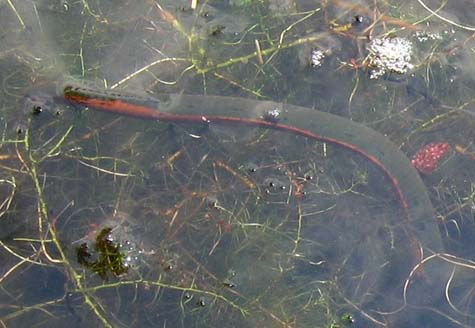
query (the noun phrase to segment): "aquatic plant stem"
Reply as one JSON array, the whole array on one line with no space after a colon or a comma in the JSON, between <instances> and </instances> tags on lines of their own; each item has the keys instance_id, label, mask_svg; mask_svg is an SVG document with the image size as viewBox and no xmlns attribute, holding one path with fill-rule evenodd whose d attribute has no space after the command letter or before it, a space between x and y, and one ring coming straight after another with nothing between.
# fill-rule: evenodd
<instances>
[{"instance_id":1,"label":"aquatic plant stem","mask_svg":"<svg viewBox=\"0 0 475 328\"><path fill-rule=\"evenodd\" d=\"M43 189L39 179L38 166L41 162L34 158L31 147L30 131L28 127L25 132L24 143L23 143L28 160L26 161L17 146L17 153L20 160L23 164L32 179L37 196L38 229L42 252L51 263L63 265L67 270L73 279L74 284L78 290L83 289L82 278L73 268L66 255L60 241L53 224L50 220L48 213L48 207L43 195ZM94 303L92 299L88 294L84 293L83 295L85 303L90 307L93 312L104 325L106 327L113 327L113 325L109 322L101 311L98 305ZM51 235L53 244L55 245L56 250L59 254L59 260L52 257L46 247L46 241L43 237L46 235L45 224L49 225L47 231ZM66 139L72 128L70 127L57 145L52 148L57 149Z\"/></svg>"}]
</instances>

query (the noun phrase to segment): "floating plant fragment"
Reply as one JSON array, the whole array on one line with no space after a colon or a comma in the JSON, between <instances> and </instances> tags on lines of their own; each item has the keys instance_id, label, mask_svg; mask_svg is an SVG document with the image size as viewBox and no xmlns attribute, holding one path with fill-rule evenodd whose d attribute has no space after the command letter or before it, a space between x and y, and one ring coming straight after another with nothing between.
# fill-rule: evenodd
<instances>
[{"instance_id":1,"label":"floating plant fragment","mask_svg":"<svg viewBox=\"0 0 475 328\"><path fill-rule=\"evenodd\" d=\"M115 276L119 276L127 273L129 267L127 263L128 262L127 255L123 252L121 252L121 245L113 240L111 234L112 228L103 228L95 238L95 242L93 246L93 250L90 250L88 244L86 243L81 244L76 250L77 262L100 276L103 280L107 280L107 273L110 272Z\"/></svg>"},{"instance_id":2,"label":"floating plant fragment","mask_svg":"<svg viewBox=\"0 0 475 328\"><path fill-rule=\"evenodd\" d=\"M426 145L416 152L412 158L411 162L417 170L421 173L426 174L430 174L435 171L441 158L445 156L451 149L451 146L446 142L434 142Z\"/></svg>"}]
</instances>

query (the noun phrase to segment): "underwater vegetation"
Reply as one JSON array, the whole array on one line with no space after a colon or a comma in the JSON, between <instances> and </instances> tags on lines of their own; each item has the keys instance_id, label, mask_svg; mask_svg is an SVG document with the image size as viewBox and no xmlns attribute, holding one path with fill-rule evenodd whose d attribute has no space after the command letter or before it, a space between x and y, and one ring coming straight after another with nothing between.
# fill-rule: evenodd
<instances>
[{"instance_id":1,"label":"underwater vegetation","mask_svg":"<svg viewBox=\"0 0 475 328\"><path fill-rule=\"evenodd\" d=\"M0 325L7 327L26 326L129 327L442 327L474 327L474 282L475 145L473 83L474 26L469 26L471 7L447 2L436 5L422 1L378 1L239 0L43 1L0 2L0 67L1 73L0 104Z\"/></svg>"}]
</instances>

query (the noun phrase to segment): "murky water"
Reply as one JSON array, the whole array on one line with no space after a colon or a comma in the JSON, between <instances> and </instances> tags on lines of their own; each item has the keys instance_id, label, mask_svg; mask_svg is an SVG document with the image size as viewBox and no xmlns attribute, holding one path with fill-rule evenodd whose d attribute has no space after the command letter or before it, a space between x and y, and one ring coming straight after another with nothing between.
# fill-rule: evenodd
<instances>
[{"instance_id":1,"label":"murky water","mask_svg":"<svg viewBox=\"0 0 475 328\"><path fill-rule=\"evenodd\" d=\"M16 1L0 2L0 111L2 139L0 149L0 320L4 326L223 327L465 327L474 326L474 172L473 37L469 7L474 6L412 1L385 3L341 1L199 1L193 10L190 1ZM62 94L65 83L99 90L89 95L102 100L105 107L121 109L121 103L110 104L111 98L130 104L158 107L173 115L192 115L194 120L144 120L97 111L68 103ZM451 146L433 169L418 177L408 158L429 142L446 142ZM208 121L211 115L244 119L237 125L226 119ZM318 111L331 113L349 120L319 116Z\"/></svg>"}]
</instances>

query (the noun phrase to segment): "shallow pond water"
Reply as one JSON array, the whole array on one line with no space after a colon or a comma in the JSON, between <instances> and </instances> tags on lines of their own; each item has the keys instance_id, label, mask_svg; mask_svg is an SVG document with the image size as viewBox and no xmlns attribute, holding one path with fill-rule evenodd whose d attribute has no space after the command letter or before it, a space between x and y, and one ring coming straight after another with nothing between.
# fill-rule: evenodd
<instances>
[{"instance_id":1,"label":"shallow pond water","mask_svg":"<svg viewBox=\"0 0 475 328\"><path fill-rule=\"evenodd\" d=\"M0 3L1 130L0 159L0 321L3 326L154 327L465 327L474 326L474 246L475 172L473 82L473 27L466 25L472 18L465 7L431 1L356 2L352 1L198 1L194 10L190 1L22 1ZM419 174L409 159L429 143L445 144L443 153Z\"/></svg>"}]
</instances>

